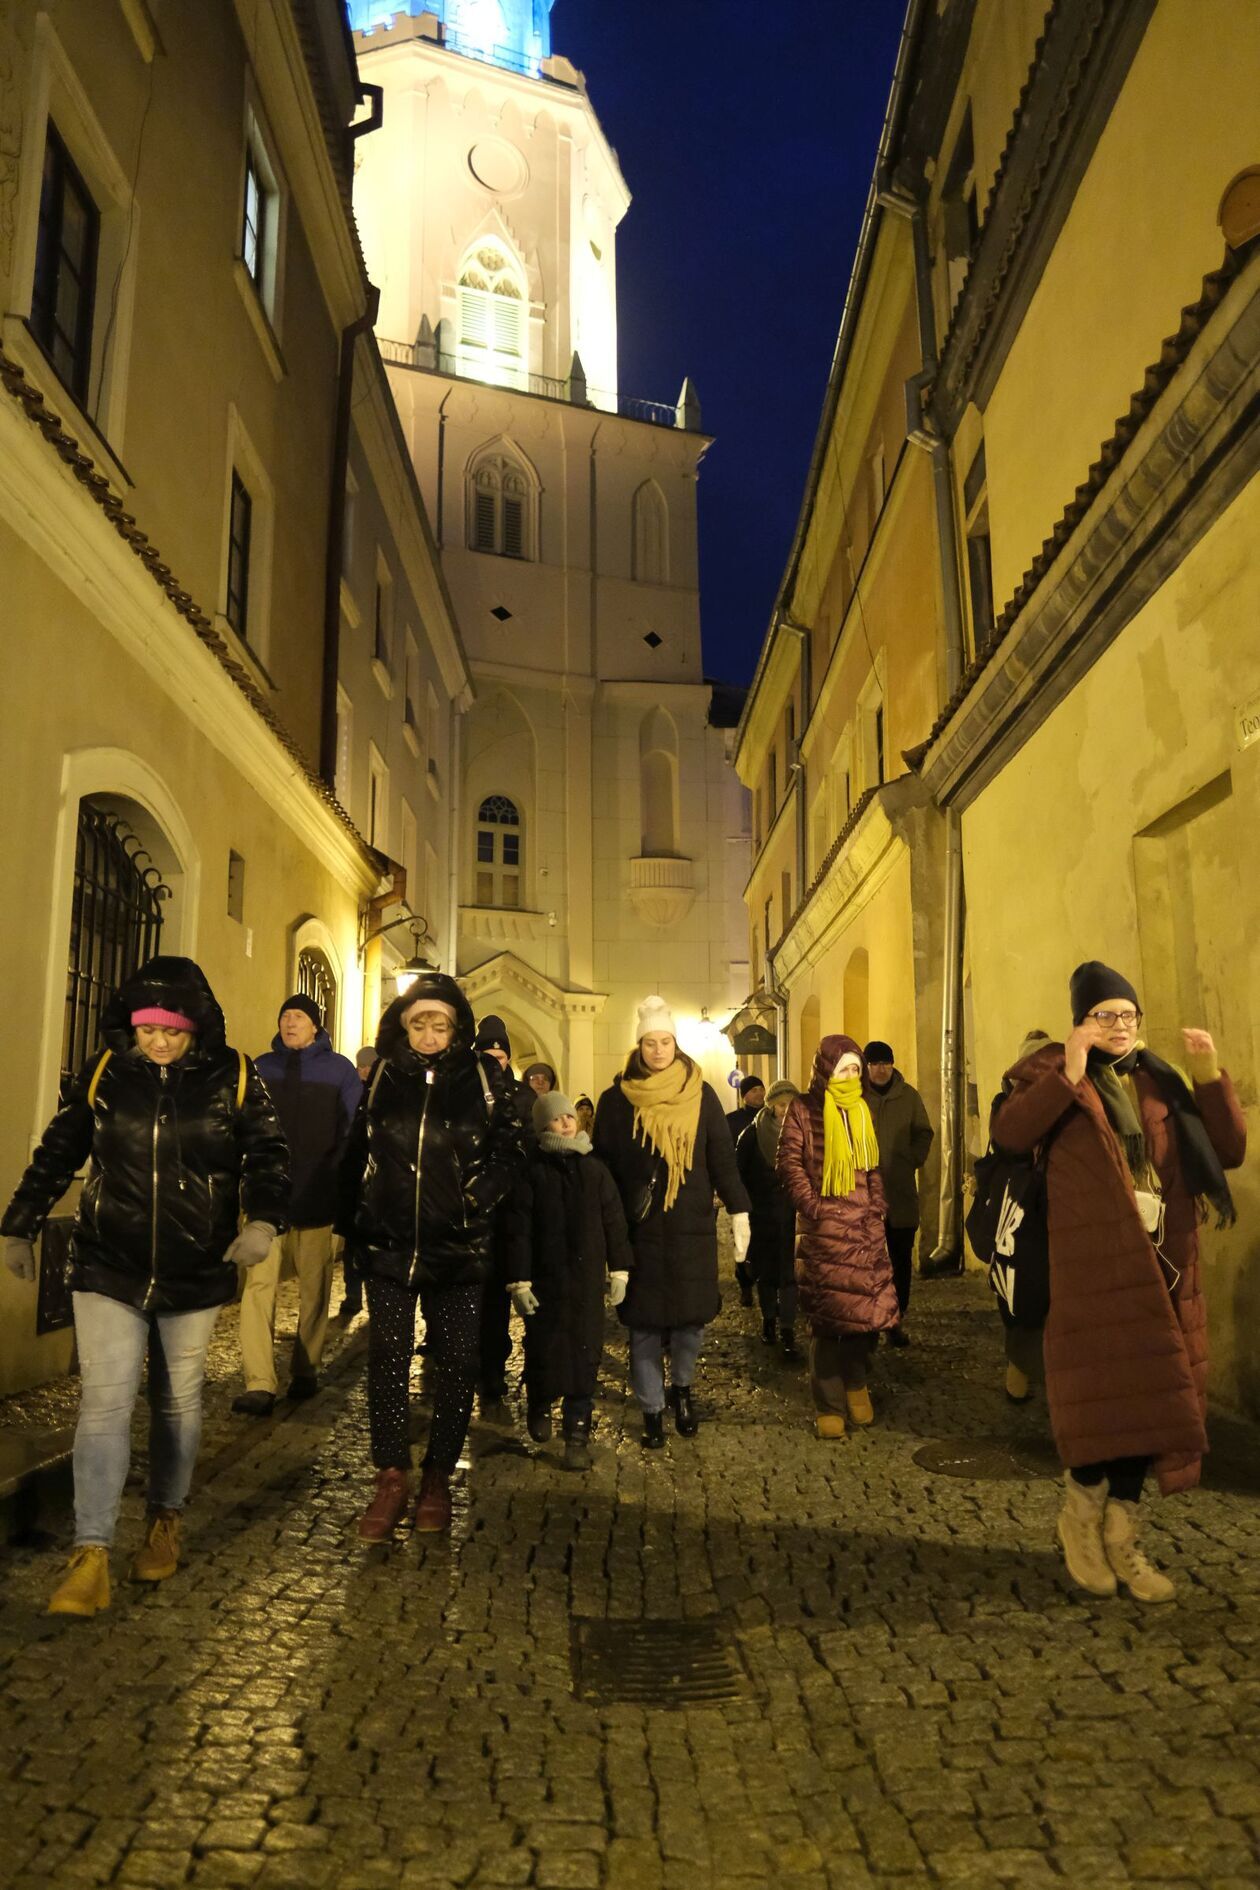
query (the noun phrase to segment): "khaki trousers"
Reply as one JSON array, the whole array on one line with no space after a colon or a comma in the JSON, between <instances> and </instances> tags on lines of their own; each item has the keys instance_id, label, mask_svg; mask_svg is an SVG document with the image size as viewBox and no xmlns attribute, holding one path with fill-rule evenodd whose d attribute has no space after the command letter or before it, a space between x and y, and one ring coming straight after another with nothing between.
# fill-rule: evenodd
<instances>
[{"instance_id":1,"label":"khaki trousers","mask_svg":"<svg viewBox=\"0 0 1260 1890\"><path fill-rule=\"evenodd\" d=\"M246 1390L276 1393L278 1389L274 1349L274 1335L277 1289L282 1278L296 1275L299 1291L299 1316L290 1369L291 1379L315 1379L326 1341L333 1269L331 1226L292 1228L275 1240L269 1258L247 1271L240 1313L240 1334Z\"/></svg>"}]
</instances>

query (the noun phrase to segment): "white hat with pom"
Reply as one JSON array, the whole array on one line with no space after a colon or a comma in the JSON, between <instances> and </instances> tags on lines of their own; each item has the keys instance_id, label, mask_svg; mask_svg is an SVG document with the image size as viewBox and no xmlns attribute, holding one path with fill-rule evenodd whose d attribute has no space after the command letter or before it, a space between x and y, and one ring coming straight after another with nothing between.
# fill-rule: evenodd
<instances>
[{"instance_id":1,"label":"white hat with pom","mask_svg":"<svg viewBox=\"0 0 1260 1890\"><path fill-rule=\"evenodd\" d=\"M647 997L638 1005L635 1038L638 1043L648 1034L668 1034L676 1038L677 1034L673 1014L666 1000L658 994Z\"/></svg>"}]
</instances>

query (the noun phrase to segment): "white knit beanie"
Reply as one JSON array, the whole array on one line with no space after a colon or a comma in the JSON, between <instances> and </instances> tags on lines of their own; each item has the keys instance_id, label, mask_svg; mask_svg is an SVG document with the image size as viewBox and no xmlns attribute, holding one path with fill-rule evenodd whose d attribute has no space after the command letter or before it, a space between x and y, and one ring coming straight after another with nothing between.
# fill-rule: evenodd
<instances>
[{"instance_id":1,"label":"white knit beanie","mask_svg":"<svg viewBox=\"0 0 1260 1890\"><path fill-rule=\"evenodd\" d=\"M643 1000L638 1006L635 1038L638 1043L648 1034L668 1034L676 1038L677 1034L672 1011L661 995L653 995Z\"/></svg>"}]
</instances>

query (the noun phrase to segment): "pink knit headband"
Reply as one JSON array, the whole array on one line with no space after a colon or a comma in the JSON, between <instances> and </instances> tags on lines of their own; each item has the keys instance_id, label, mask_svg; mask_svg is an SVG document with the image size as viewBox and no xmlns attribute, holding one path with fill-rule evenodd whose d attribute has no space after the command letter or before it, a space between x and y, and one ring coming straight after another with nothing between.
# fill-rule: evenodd
<instances>
[{"instance_id":1,"label":"pink knit headband","mask_svg":"<svg viewBox=\"0 0 1260 1890\"><path fill-rule=\"evenodd\" d=\"M134 1011L131 1015L132 1026L145 1025L165 1028L174 1031L181 1031L195 1034L197 1027L195 1021L183 1014L156 1006L149 1006Z\"/></svg>"}]
</instances>

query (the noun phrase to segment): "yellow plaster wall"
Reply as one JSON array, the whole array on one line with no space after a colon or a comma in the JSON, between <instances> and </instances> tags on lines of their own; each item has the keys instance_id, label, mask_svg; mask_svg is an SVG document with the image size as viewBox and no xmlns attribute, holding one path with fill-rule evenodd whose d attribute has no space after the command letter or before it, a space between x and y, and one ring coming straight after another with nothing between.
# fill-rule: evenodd
<instances>
[{"instance_id":1,"label":"yellow plaster wall","mask_svg":"<svg viewBox=\"0 0 1260 1890\"><path fill-rule=\"evenodd\" d=\"M1003 608L1160 351L1162 339L1177 329L1181 307L1197 299L1204 275L1220 264L1225 247L1215 219L1221 193L1232 176L1260 155L1260 7L1231 0L1160 0L987 407L985 426L996 609Z\"/></svg>"},{"instance_id":2,"label":"yellow plaster wall","mask_svg":"<svg viewBox=\"0 0 1260 1890\"><path fill-rule=\"evenodd\" d=\"M800 1085L808 1084L809 1070L801 1066L801 1017L811 1000L817 1000L820 1036L861 1027L861 1020L845 1013L845 973L855 952L865 949L868 960L868 1008L864 1041L876 1035L892 1042L900 1069L910 1082L917 1082L917 1064L910 862L904 848L871 898L829 942L814 963L798 972L791 990L788 1038L789 1060L788 1075Z\"/></svg>"},{"instance_id":3,"label":"yellow plaster wall","mask_svg":"<svg viewBox=\"0 0 1260 1890\"><path fill-rule=\"evenodd\" d=\"M1254 550L1260 531L1260 483L1252 482L1123 634L963 817L976 1070L982 1104L987 1104L1025 1031L1037 1025L1060 1037L1070 1025L1066 982L1076 963L1095 956L1121 969L1143 991L1155 933L1149 881L1144 880L1144 919L1139 921L1134 836L1225 775L1229 799L1193 841L1195 965L1203 993L1202 1016L1162 1015L1156 998L1147 998L1146 1035L1167 1055L1182 1024L1211 1027L1246 1105L1254 1149L1235 1185L1240 1223L1228 1234L1204 1233L1216 1390L1232 1399L1260 1405L1260 1101L1257 1085L1260 1038L1260 883L1251 867L1254 836L1260 828L1260 743L1240 752L1235 738L1235 711L1260 691L1260 573Z\"/></svg>"}]
</instances>

